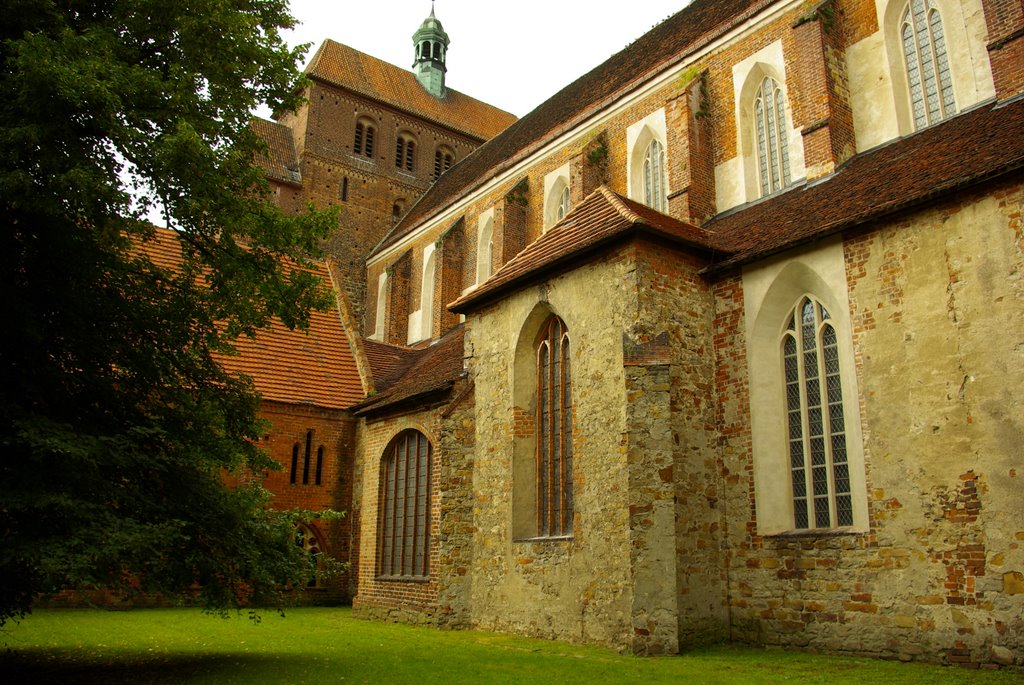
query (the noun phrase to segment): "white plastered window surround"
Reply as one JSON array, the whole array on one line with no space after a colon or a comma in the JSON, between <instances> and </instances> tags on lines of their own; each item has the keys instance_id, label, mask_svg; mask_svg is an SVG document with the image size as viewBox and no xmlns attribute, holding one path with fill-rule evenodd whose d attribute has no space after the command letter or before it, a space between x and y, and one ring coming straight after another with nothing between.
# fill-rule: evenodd
<instances>
[{"instance_id":1,"label":"white plastered window surround","mask_svg":"<svg viewBox=\"0 0 1024 685\"><path fill-rule=\"evenodd\" d=\"M568 163L558 169L546 175L544 179L544 206L543 229L546 230L560 221L569 210L569 190L570 168Z\"/></svg>"},{"instance_id":2,"label":"white plastered window surround","mask_svg":"<svg viewBox=\"0 0 1024 685\"><path fill-rule=\"evenodd\" d=\"M481 214L478 219L476 265L476 285L481 284L489 278L492 272L493 256L493 249L494 209L490 208Z\"/></svg>"},{"instance_id":3,"label":"white plastered window surround","mask_svg":"<svg viewBox=\"0 0 1024 685\"><path fill-rule=\"evenodd\" d=\"M628 157L627 166L627 184L630 199L647 204L663 212L667 212L667 198L670 193L667 180L668 157L666 113L663 108L655 111L626 129ZM649 151L661 152L660 158L655 159L653 167L649 162ZM655 201L648 202L648 188L657 188ZM657 175L653 180L649 176L651 169ZM646 167L648 174L644 175Z\"/></svg>"},{"instance_id":4,"label":"white plastered window surround","mask_svg":"<svg viewBox=\"0 0 1024 685\"><path fill-rule=\"evenodd\" d=\"M432 336L433 320L434 288L436 268L436 246L432 243L424 248L422 262L423 266L420 296L420 309L409 315L408 340L409 344L428 339Z\"/></svg>"},{"instance_id":5,"label":"white plastered window surround","mask_svg":"<svg viewBox=\"0 0 1024 685\"><path fill-rule=\"evenodd\" d=\"M947 118L994 95L994 85L986 46L987 32L981 0L877 0L877 10L883 33L899 133L904 135ZM915 117L915 99L920 100L930 78L938 87L931 113L922 117L920 109ZM919 20L912 23L917 44L908 64L904 31L908 8ZM935 68L946 73L928 73Z\"/></svg>"},{"instance_id":6,"label":"white plastered window surround","mask_svg":"<svg viewBox=\"0 0 1024 685\"><path fill-rule=\"evenodd\" d=\"M844 261L841 241L833 240L813 250L785 255L744 271L743 280L750 391L750 412L757 528L760 535L800 532L842 531L859 532L868 530L868 519L865 466L858 388L851 333ZM816 528L813 516L807 526L798 525L795 515L793 473L790 449L783 346L786 329L796 307L807 299L828 311L830 327L834 330L844 423L845 457L849 475L849 501L852 508L852 525L841 525L834 517L827 528Z\"/></svg>"},{"instance_id":7,"label":"white plastered window surround","mask_svg":"<svg viewBox=\"0 0 1024 685\"><path fill-rule=\"evenodd\" d=\"M371 338L377 340L383 340L385 331L386 306L388 294L388 288L389 282L386 270L378 276L377 297L375 311L374 331Z\"/></svg>"},{"instance_id":8,"label":"white plastered window surround","mask_svg":"<svg viewBox=\"0 0 1024 685\"><path fill-rule=\"evenodd\" d=\"M736 96L734 105L737 124L737 157L740 166L739 187L732 183L734 197L725 201L720 207L727 208L763 197L760 167L756 103L767 79L771 79L778 87L784 107L782 120L776 122L783 135L789 170L787 178L789 186L806 176L803 153L802 135L793 128L791 104L788 95L782 41L776 41L733 66L733 83ZM779 191L769 183L769 193Z\"/></svg>"}]
</instances>

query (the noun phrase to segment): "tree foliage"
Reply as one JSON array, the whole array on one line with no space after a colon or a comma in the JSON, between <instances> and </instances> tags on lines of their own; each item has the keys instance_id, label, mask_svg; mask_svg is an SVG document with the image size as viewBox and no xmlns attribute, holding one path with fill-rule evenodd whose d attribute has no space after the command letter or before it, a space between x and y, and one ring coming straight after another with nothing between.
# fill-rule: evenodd
<instances>
[{"instance_id":1,"label":"tree foliage","mask_svg":"<svg viewBox=\"0 0 1024 685\"><path fill-rule=\"evenodd\" d=\"M289 325L305 325L310 308L326 304L325 291L302 265L314 255L332 219L317 212L285 217L268 201L264 174L253 162L263 145L249 127L252 108L264 102L279 112L297 105L297 52L286 47L279 32L293 23L283 0L5 0L0 35L0 204L3 216L0 264L5 333L0 339L0 621L26 612L35 594L92 584L128 590L177 594L193 590L211 608L277 601L282 587L302 582L309 565L291 539L292 523L268 510L259 486L224 487L224 472L257 472L273 465L254 443L263 432L252 385L222 373L214 357L229 352L234 336L254 333L276 316ZM158 207L183 241L185 259L176 270L154 263L141 248L154 234L145 217Z\"/></svg>"}]
</instances>

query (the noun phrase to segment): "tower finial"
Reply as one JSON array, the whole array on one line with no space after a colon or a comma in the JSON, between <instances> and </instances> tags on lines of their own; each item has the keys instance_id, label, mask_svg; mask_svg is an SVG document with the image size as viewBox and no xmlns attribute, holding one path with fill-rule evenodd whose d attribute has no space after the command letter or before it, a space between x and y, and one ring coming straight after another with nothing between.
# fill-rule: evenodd
<instances>
[{"instance_id":1,"label":"tower finial","mask_svg":"<svg viewBox=\"0 0 1024 685\"><path fill-rule=\"evenodd\" d=\"M413 38L415 53L413 68L420 84L436 97L441 98L445 95L446 52L450 41L440 22L435 16L434 7L434 0L432 0L430 16L424 20L418 30L414 33Z\"/></svg>"}]
</instances>

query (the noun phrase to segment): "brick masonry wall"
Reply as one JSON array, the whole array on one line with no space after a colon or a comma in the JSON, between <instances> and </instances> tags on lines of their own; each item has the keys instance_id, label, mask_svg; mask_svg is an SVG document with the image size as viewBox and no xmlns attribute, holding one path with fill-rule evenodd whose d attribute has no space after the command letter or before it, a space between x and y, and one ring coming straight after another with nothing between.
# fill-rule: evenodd
<instances>
[{"instance_id":1,"label":"brick masonry wall","mask_svg":"<svg viewBox=\"0 0 1024 685\"><path fill-rule=\"evenodd\" d=\"M364 308L368 301L376 302L375 281L367 282L365 259L373 248L426 189L433 180L435 150L442 145L454 152L457 161L469 154L481 141L409 115L380 103L370 101L325 83L313 82L306 92L307 104L297 113L284 116L280 121L292 127L300 157L303 182L298 190L281 183L276 191L279 205L287 211L302 211L310 201L319 208L335 207L339 209L338 227L324 247L337 264L357 322L367 334L372 332L373 310ZM372 158L353 153L356 120L361 117L372 119L377 127ZM412 134L416 142L413 172L396 167L395 156L399 133Z\"/></svg>"},{"instance_id":2,"label":"brick masonry wall","mask_svg":"<svg viewBox=\"0 0 1024 685\"><path fill-rule=\"evenodd\" d=\"M453 402L408 414L373 417L359 421L356 474L360 474L355 486L356 509L353 518L359 534L358 589L352 605L357 615L376 619L454 627L464 625L466 618L466 576L469 556L468 541L471 514L469 510L471 478L467 475L472 463L472 397L466 394L464 385L456 385L449 399ZM429 576L423 580L396 581L378 578L376 571L380 462L388 445L395 436L407 429L415 429L426 435L432 446L431 477Z\"/></svg>"},{"instance_id":3,"label":"brick masonry wall","mask_svg":"<svg viewBox=\"0 0 1024 685\"><path fill-rule=\"evenodd\" d=\"M799 532L768 536L758 535L745 406L730 395L743 396L744 345L736 314L743 301L735 277L716 282L719 416L728 515L726 545L733 639L911 660L920 659L993 667L1022 659L1024 536L1020 520L1021 439L1024 435L1020 400L1012 390L1022 381L1020 330L1024 330L1024 252L1021 241L1022 187L1008 183L989 197L964 197L845 240L844 247L868 486L869 529L864 532Z\"/></svg>"},{"instance_id":4,"label":"brick masonry wall","mask_svg":"<svg viewBox=\"0 0 1024 685\"><path fill-rule=\"evenodd\" d=\"M278 509L334 510L349 513L352 508L352 473L355 431L354 422L342 411L264 401L259 415L271 423L271 428L261 444L282 470L267 472L262 484L272 493L271 506ZM350 561L352 529L347 515L338 522L315 521L310 524L317 534L323 553L343 562ZM317 603L344 601L351 597L350 575L347 571L338 577L325 580L322 587L306 591L309 601ZM307 483L303 483L306 437L308 431L313 431ZM324 451L320 486L315 483L317 449L322 446ZM296 483L290 482L293 447L299 446Z\"/></svg>"}]
</instances>

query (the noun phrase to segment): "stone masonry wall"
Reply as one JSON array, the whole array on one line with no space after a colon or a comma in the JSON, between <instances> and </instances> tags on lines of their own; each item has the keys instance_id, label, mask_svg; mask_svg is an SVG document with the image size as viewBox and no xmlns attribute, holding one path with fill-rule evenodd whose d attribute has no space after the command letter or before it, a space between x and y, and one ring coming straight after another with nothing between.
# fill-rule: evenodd
<instances>
[{"instance_id":1,"label":"stone masonry wall","mask_svg":"<svg viewBox=\"0 0 1024 685\"><path fill-rule=\"evenodd\" d=\"M622 351L622 332L637 286L628 261L621 256L609 257L508 297L502 303L468 316L466 347L475 388L476 420L476 453L473 474L474 527L471 604L471 622L474 627L542 637L633 647L634 586L629 538L630 511ZM530 444L530 407L513 407L517 391L528 395L536 380L533 368L515 370L515 352L522 337L531 357L535 330L551 311L564 319L571 342L572 384L574 410L573 447L574 519L572 537L546 540L516 539L513 526L516 493L533 485L514 480L516 435Z\"/></svg>"},{"instance_id":2,"label":"stone masonry wall","mask_svg":"<svg viewBox=\"0 0 1024 685\"><path fill-rule=\"evenodd\" d=\"M990 197L963 197L843 241L863 435L869 529L862 531L798 531L777 535L758 535L749 440L749 407L724 395L720 411L727 512L728 573L732 635L737 640L913 660L922 659L993 667L1024 659L1024 532L1019 479L1024 471L1024 425L1017 388L1024 379L1021 333L1024 329L1024 245L1020 213L1024 192L1019 184L1007 184ZM743 355L746 342L736 326L737 280L729 278L718 281L718 392L743 393L744 366L730 361Z\"/></svg>"},{"instance_id":3,"label":"stone masonry wall","mask_svg":"<svg viewBox=\"0 0 1024 685\"><path fill-rule=\"evenodd\" d=\"M715 425L715 362L713 340L714 302L710 286L698 273L705 261L656 243L639 242L635 254L640 283L640 308L629 332L636 340L663 341L666 348L668 415L664 417L647 409L651 432L661 428L660 421L666 420L671 463L662 475L673 486L675 562L679 648L720 640L726 635L727 619L721 547L723 541L720 472ZM634 396L626 396L631 410L636 411Z\"/></svg>"}]
</instances>

